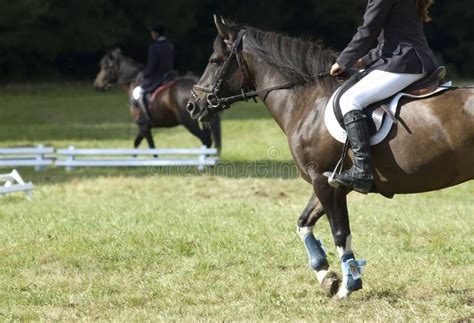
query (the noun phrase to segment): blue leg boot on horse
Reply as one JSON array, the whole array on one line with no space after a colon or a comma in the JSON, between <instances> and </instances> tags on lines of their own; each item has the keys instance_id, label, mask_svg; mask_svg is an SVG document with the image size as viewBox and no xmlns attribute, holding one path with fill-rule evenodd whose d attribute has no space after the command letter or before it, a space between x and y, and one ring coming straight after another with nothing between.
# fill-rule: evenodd
<instances>
[{"instance_id":1,"label":"blue leg boot on horse","mask_svg":"<svg viewBox=\"0 0 474 323\"><path fill-rule=\"evenodd\" d=\"M356 260L353 252L351 246L352 238L350 233L346 238L345 247L338 246L337 250L340 257L343 279L338 291L336 295L335 294L335 299L339 300L343 300L347 298L351 293L362 289L362 278L363 268L366 264L366 259Z\"/></svg>"},{"instance_id":2,"label":"blue leg boot on horse","mask_svg":"<svg viewBox=\"0 0 474 323\"><path fill-rule=\"evenodd\" d=\"M305 246L308 255L310 268L315 271L320 286L326 291L328 295L333 296L338 292L340 280L336 273L329 271L329 265L325 249L323 247L321 240L317 240L313 234L313 227L301 227L297 226L297 232L300 236Z\"/></svg>"}]
</instances>

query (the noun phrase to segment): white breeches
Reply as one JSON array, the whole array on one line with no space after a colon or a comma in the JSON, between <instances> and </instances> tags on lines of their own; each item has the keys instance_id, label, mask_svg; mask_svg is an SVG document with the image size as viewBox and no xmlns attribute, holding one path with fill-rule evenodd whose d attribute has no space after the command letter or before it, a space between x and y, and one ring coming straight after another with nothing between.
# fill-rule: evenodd
<instances>
[{"instance_id":1,"label":"white breeches","mask_svg":"<svg viewBox=\"0 0 474 323\"><path fill-rule=\"evenodd\" d=\"M138 86L133 89L132 94L133 99L137 101L141 100L142 97L144 92L143 88L140 86Z\"/></svg>"},{"instance_id":2,"label":"white breeches","mask_svg":"<svg viewBox=\"0 0 474 323\"><path fill-rule=\"evenodd\" d=\"M365 108L369 105L387 98L399 92L414 82L423 78L425 74L405 74L393 73L380 70L374 70L362 79L343 94L340 100L341 111L343 115L356 109L361 110Z\"/></svg>"}]
</instances>

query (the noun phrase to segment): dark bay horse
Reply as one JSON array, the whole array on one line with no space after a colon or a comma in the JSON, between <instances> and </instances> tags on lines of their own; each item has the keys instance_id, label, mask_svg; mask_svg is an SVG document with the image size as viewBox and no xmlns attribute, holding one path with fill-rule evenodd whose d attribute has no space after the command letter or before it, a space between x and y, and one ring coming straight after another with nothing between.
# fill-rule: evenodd
<instances>
[{"instance_id":1,"label":"dark bay horse","mask_svg":"<svg viewBox=\"0 0 474 323\"><path fill-rule=\"evenodd\" d=\"M221 126L219 117L214 118L208 127L201 128L198 122L192 119L187 112L185 108L189 98L192 87L198 80L196 77L189 75L176 78L173 85L159 93L155 101L149 107L152 124L138 124L139 131L134 142L134 147L137 148L145 137L150 148L155 148L154 142L151 132L151 127L173 127L181 124L185 127L194 135L199 138L203 145L211 147L214 139L214 146L220 151L221 147ZM131 93L134 87L139 84L142 78L141 70L142 66L131 59L123 55L118 48L107 53L100 61L100 70L94 82L94 88L101 90L106 90L114 84L120 85L127 93L131 102ZM140 108L130 103L130 112L135 122L137 122L140 115Z\"/></svg>"},{"instance_id":2,"label":"dark bay horse","mask_svg":"<svg viewBox=\"0 0 474 323\"><path fill-rule=\"evenodd\" d=\"M193 118L205 121L229 107L234 102L247 99L252 95L258 95L288 138L289 148L303 178L312 185L314 193L298 220L298 232L303 240L309 256L310 264L323 288L337 299L344 299L352 292L362 288L361 270L364 263L355 259L351 246L351 235L346 197L349 191L343 188L334 188L329 185L326 177L322 175L324 171L333 170L341 155L342 145L329 134L324 121L325 107L331 95L341 82L332 77L324 76L336 58L336 53L317 44L251 28L225 23L223 19L214 17L218 33L208 65L198 84L194 87L192 97L187 108ZM410 102L403 105L398 118L400 122L394 125L388 137L381 143L372 147L375 167L375 193L391 196L395 194L417 193L441 189L474 179L474 89L455 89L430 98ZM328 217L334 241L340 258L343 275L342 283L334 272L329 271L329 264L321 244L313 235L313 226L325 213ZM350 167L349 160L344 167Z\"/></svg>"}]
</instances>

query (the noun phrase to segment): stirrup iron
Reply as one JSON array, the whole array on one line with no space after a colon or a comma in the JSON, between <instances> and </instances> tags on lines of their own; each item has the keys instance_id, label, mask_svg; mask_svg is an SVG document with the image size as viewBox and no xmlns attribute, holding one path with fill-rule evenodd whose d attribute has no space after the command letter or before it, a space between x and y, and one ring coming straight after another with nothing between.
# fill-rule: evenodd
<instances>
[{"instance_id":1,"label":"stirrup iron","mask_svg":"<svg viewBox=\"0 0 474 323\"><path fill-rule=\"evenodd\" d=\"M341 156L335 168L332 173L328 172L324 172L326 173L322 174L328 177L328 184L332 187L337 188L341 185L335 180L336 175L340 175L342 173L344 161L347 155L349 148L349 140L350 139L346 138Z\"/></svg>"}]
</instances>

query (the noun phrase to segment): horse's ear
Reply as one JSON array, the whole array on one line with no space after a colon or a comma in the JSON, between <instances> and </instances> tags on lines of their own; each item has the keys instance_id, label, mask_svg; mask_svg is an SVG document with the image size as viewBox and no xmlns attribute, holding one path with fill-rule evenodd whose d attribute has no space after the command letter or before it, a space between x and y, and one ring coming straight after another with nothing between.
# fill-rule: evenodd
<instances>
[{"instance_id":1,"label":"horse's ear","mask_svg":"<svg viewBox=\"0 0 474 323\"><path fill-rule=\"evenodd\" d=\"M234 41L237 33L238 32L226 24L222 16L220 16L214 15L214 20L216 27L217 30L219 34L228 45Z\"/></svg>"}]
</instances>

